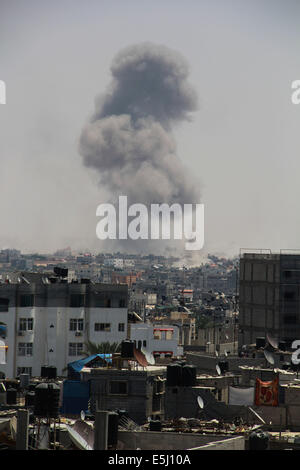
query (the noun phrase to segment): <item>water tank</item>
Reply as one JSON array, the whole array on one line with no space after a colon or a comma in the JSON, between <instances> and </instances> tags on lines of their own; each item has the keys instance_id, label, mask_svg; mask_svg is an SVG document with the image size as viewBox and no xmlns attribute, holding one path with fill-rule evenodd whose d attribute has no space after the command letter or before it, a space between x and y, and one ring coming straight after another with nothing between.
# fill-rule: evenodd
<instances>
[{"instance_id":1,"label":"water tank","mask_svg":"<svg viewBox=\"0 0 300 470\"><path fill-rule=\"evenodd\" d=\"M222 375L223 374L229 370L229 365L228 361L219 361L218 365L219 365Z\"/></svg>"},{"instance_id":2,"label":"water tank","mask_svg":"<svg viewBox=\"0 0 300 470\"><path fill-rule=\"evenodd\" d=\"M256 349L264 348L265 347L266 341L264 337L257 337L256 340Z\"/></svg>"},{"instance_id":3,"label":"water tank","mask_svg":"<svg viewBox=\"0 0 300 470\"><path fill-rule=\"evenodd\" d=\"M30 391L26 393L25 398L25 406L27 407L31 407L35 405L35 392L31 391Z\"/></svg>"},{"instance_id":4,"label":"water tank","mask_svg":"<svg viewBox=\"0 0 300 470\"><path fill-rule=\"evenodd\" d=\"M266 450L268 449L269 441L269 434L261 430L257 430L259 431L252 432L249 437L249 450Z\"/></svg>"},{"instance_id":5,"label":"water tank","mask_svg":"<svg viewBox=\"0 0 300 470\"><path fill-rule=\"evenodd\" d=\"M153 431L160 432L162 428L162 426L161 421L157 420L150 420L149 425L149 431Z\"/></svg>"},{"instance_id":6,"label":"water tank","mask_svg":"<svg viewBox=\"0 0 300 470\"><path fill-rule=\"evenodd\" d=\"M183 369L181 365L176 363L172 363L174 364L169 364L167 367L167 378L166 385L169 386L180 386L182 383L182 369Z\"/></svg>"},{"instance_id":7,"label":"water tank","mask_svg":"<svg viewBox=\"0 0 300 470\"><path fill-rule=\"evenodd\" d=\"M109 412L108 419L108 446L116 447L118 442L118 432L119 414L115 412Z\"/></svg>"},{"instance_id":8,"label":"water tank","mask_svg":"<svg viewBox=\"0 0 300 470\"><path fill-rule=\"evenodd\" d=\"M35 389L35 399L34 414L38 417L42 417L57 418L59 414L59 408L60 388L57 384L53 383L42 383L37 385Z\"/></svg>"},{"instance_id":9,"label":"water tank","mask_svg":"<svg viewBox=\"0 0 300 470\"><path fill-rule=\"evenodd\" d=\"M195 386L196 384L196 367L193 365L184 365L182 368L182 385L185 386Z\"/></svg>"},{"instance_id":10,"label":"water tank","mask_svg":"<svg viewBox=\"0 0 300 470\"><path fill-rule=\"evenodd\" d=\"M48 374L47 370L47 366L42 366L41 369L41 375L39 375L43 378L47 378L47 372Z\"/></svg>"},{"instance_id":11,"label":"water tank","mask_svg":"<svg viewBox=\"0 0 300 470\"><path fill-rule=\"evenodd\" d=\"M6 400L8 405L11 404L16 404L17 400L17 390L14 388L8 388L6 394Z\"/></svg>"},{"instance_id":12,"label":"water tank","mask_svg":"<svg viewBox=\"0 0 300 470\"><path fill-rule=\"evenodd\" d=\"M47 372L47 378L50 379L56 379L57 375L57 368L53 366L49 366L45 369L47 369L46 374Z\"/></svg>"},{"instance_id":13,"label":"water tank","mask_svg":"<svg viewBox=\"0 0 300 470\"><path fill-rule=\"evenodd\" d=\"M30 378L29 374L20 374L19 379L20 377L20 388L24 389L24 388L28 387L30 379Z\"/></svg>"},{"instance_id":14,"label":"water tank","mask_svg":"<svg viewBox=\"0 0 300 470\"><path fill-rule=\"evenodd\" d=\"M121 357L124 358L133 358L134 356L134 342L129 340L124 340L126 341L122 341L121 346Z\"/></svg>"}]
</instances>

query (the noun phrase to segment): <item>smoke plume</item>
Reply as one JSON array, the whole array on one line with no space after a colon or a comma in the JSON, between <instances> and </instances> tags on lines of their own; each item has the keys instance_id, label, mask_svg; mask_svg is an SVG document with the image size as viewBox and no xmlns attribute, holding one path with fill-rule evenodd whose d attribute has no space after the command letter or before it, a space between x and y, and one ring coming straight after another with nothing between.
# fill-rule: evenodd
<instances>
[{"instance_id":1,"label":"smoke plume","mask_svg":"<svg viewBox=\"0 0 300 470\"><path fill-rule=\"evenodd\" d=\"M96 170L99 174L99 183L111 194L111 200L117 201L119 195L127 195L129 204L138 203L149 205L153 203L199 203L199 187L193 176L189 174L176 153L176 145L172 132L177 123L190 119L190 113L197 109L197 97L195 91L188 82L188 65L182 56L166 47L149 43L145 43L125 48L115 58L111 67L112 81L105 94L97 100L95 111L90 121L83 129L80 140L80 151L85 165Z\"/></svg>"}]
</instances>

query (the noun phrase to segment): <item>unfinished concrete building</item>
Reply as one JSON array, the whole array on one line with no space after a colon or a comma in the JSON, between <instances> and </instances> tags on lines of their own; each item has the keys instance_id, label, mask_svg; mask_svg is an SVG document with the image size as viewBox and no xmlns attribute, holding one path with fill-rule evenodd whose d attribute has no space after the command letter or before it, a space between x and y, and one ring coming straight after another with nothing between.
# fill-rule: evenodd
<instances>
[{"instance_id":1,"label":"unfinished concrete building","mask_svg":"<svg viewBox=\"0 0 300 470\"><path fill-rule=\"evenodd\" d=\"M300 338L300 254L287 254L282 252L278 254L266 253L252 253L248 252L241 255L240 262L239 305L239 347L255 343L257 337L266 337L267 333L280 341L285 342L287 347L291 346L292 341Z\"/></svg>"}]
</instances>

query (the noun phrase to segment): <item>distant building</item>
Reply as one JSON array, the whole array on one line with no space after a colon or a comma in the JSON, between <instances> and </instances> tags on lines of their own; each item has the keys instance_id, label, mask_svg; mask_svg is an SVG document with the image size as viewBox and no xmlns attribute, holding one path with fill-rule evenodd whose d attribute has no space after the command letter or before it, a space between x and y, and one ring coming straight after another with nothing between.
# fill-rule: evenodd
<instances>
[{"instance_id":1,"label":"distant building","mask_svg":"<svg viewBox=\"0 0 300 470\"><path fill-rule=\"evenodd\" d=\"M136 283L137 279L139 279L141 275L141 273L127 272L112 272L112 283L115 284L127 284L131 288L132 284Z\"/></svg>"},{"instance_id":2,"label":"distant building","mask_svg":"<svg viewBox=\"0 0 300 470\"><path fill-rule=\"evenodd\" d=\"M165 325L157 325L149 323L136 323L130 325L130 339L134 341L136 348L141 349L142 347L151 353L158 354L162 357L179 356L183 353L182 347L179 346L179 329L177 326Z\"/></svg>"}]
</instances>

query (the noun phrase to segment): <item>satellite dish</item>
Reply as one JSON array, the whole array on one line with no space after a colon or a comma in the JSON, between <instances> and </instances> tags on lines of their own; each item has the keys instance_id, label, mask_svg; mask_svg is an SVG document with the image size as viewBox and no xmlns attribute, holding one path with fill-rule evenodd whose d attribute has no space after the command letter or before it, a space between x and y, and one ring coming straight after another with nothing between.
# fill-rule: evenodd
<instances>
[{"instance_id":1,"label":"satellite dish","mask_svg":"<svg viewBox=\"0 0 300 470\"><path fill-rule=\"evenodd\" d=\"M226 340L230 339L229 338L228 335L225 335Z\"/></svg>"},{"instance_id":2,"label":"satellite dish","mask_svg":"<svg viewBox=\"0 0 300 470\"><path fill-rule=\"evenodd\" d=\"M220 376L221 374L221 370L219 366L220 365L216 365L216 370L218 375Z\"/></svg>"},{"instance_id":3,"label":"satellite dish","mask_svg":"<svg viewBox=\"0 0 300 470\"><path fill-rule=\"evenodd\" d=\"M278 340L274 338L268 334L267 333L266 338L269 343L274 349L278 349Z\"/></svg>"},{"instance_id":4,"label":"satellite dish","mask_svg":"<svg viewBox=\"0 0 300 470\"><path fill-rule=\"evenodd\" d=\"M199 396L198 395L197 400L198 404L200 408L201 409L205 408L204 407L204 404L203 399Z\"/></svg>"},{"instance_id":5,"label":"satellite dish","mask_svg":"<svg viewBox=\"0 0 300 470\"><path fill-rule=\"evenodd\" d=\"M143 346L141 349L141 351L144 355L148 363L148 364L153 365L155 365L155 360L152 352L147 351Z\"/></svg>"},{"instance_id":6,"label":"satellite dish","mask_svg":"<svg viewBox=\"0 0 300 470\"><path fill-rule=\"evenodd\" d=\"M215 351L215 356L218 357L219 355L218 351L216 349Z\"/></svg>"},{"instance_id":7,"label":"satellite dish","mask_svg":"<svg viewBox=\"0 0 300 470\"><path fill-rule=\"evenodd\" d=\"M82 421L85 421L85 416L86 418L85 412L82 410L80 413L80 417Z\"/></svg>"},{"instance_id":8,"label":"satellite dish","mask_svg":"<svg viewBox=\"0 0 300 470\"><path fill-rule=\"evenodd\" d=\"M270 365L274 365L275 363L274 355L269 351L268 350L264 350L264 354L265 358Z\"/></svg>"},{"instance_id":9,"label":"satellite dish","mask_svg":"<svg viewBox=\"0 0 300 470\"><path fill-rule=\"evenodd\" d=\"M225 349L224 354L226 358L228 355L227 351Z\"/></svg>"}]
</instances>

